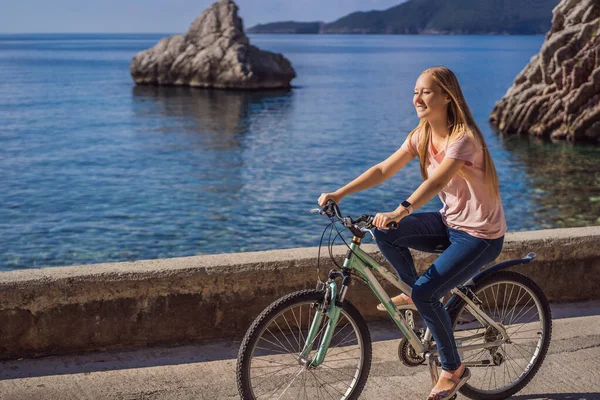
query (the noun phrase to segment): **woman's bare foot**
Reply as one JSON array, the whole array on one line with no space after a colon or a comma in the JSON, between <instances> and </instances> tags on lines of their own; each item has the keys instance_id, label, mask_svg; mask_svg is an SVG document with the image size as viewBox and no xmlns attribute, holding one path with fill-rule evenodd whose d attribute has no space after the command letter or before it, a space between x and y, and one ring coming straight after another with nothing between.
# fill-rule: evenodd
<instances>
[{"instance_id":1,"label":"woman's bare foot","mask_svg":"<svg viewBox=\"0 0 600 400\"><path fill-rule=\"evenodd\" d=\"M407 295L403 293L401 293L401 294L392 298L391 299L394 304L398 306L410 304L414 304L411 298Z\"/></svg>"},{"instance_id":2,"label":"woman's bare foot","mask_svg":"<svg viewBox=\"0 0 600 400\"><path fill-rule=\"evenodd\" d=\"M397 306L403 306L411 304L414 304L411 298L407 295L403 293L399 295L392 298L391 299L393 303ZM382 305L384 304L378 304L377 309L381 311L386 311L384 306Z\"/></svg>"}]
</instances>

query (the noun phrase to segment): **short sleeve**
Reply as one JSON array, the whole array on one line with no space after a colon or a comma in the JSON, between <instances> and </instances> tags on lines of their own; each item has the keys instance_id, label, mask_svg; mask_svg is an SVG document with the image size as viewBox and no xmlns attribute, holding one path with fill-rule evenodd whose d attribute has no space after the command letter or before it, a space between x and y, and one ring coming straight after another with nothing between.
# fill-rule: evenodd
<instances>
[{"instance_id":1,"label":"short sleeve","mask_svg":"<svg viewBox=\"0 0 600 400\"><path fill-rule=\"evenodd\" d=\"M477 149L472 139L467 134L463 134L461 137L456 140L449 143L445 153L445 157L449 158L462 160L466 161L468 166L474 165L473 164L476 154Z\"/></svg>"},{"instance_id":2,"label":"short sleeve","mask_svg":"<svg viewBox=\"0 0 600 400\"><path fill-rule=\"evenodd\" d=\"M401 148L402 149L408 153L413 157L417 157L418 155L418 138L419 140L418 132L415 132L412 136L410 135L408 136L402 145Z\"/></svg>"}]
</instances>

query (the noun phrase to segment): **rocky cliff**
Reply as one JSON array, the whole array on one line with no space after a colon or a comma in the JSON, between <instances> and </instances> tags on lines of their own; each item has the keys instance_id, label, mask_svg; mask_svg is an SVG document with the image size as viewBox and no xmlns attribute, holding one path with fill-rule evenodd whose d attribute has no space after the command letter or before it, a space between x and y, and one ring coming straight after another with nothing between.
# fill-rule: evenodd
<instances>
[{"instance_id":1,"label":"rocky cliff","mask_svg":"<svg viewBox=\"0 0 600 400\"><path fill-rule=\"evenodd\" d=\"M187 33L161 39L155 46L139 53L131 60L130 73L137 84L182 85L201 87L244 89L277 88L290 87L290 82L295 76L295 72L289 61L280 54L261 50L249 44L249 40L244 33L242 20L238 16L238 6L231 0L220 0L203 12L191 25Z\"/></svg>"},{"instance_id":2,"label":"rocky cliff","mask_svg":"<svg viewBox=\"0 0 600 400\"><path fill-rule=\"evenodd\" d=\"M600 0L562 0L553 11L552 26L540 51L517 77L505 95L496 105L489 119L502 133L515 134L528 134L541 137L566 139L576 142L590 142L600 144Z\"/></svg>"}]
</instances>

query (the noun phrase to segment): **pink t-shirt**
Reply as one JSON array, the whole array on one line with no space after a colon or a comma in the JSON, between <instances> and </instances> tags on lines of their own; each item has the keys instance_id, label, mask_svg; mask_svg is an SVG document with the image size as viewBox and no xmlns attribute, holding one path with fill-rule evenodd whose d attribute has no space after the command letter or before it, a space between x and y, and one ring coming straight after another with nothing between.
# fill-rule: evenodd
<instances>
[{"instance_id":1,"label":"pink t-shirt","mask_svg":"<svg viewBox=\"0 0 600 400\"><path fill-rule=\"evenodd\" d=\"M473 236L488 239L494 239L503 236L507 228L501 201L489 193L485 183L483 149L466 134L459 139L445 145L445 148L436 153L431 141L428 150L429 163L427 167L428 176L431 177L445 157L455 159L466 160L465 164L461 170L468 176L468 181L457 173L439 193L443 206L440 211L443 221L448 227L466 232ZM415 132L410 142L406 139L401 148L413 156L418 156L418 145L420 137L420 132Z\"/></svg>"}]
</instances>

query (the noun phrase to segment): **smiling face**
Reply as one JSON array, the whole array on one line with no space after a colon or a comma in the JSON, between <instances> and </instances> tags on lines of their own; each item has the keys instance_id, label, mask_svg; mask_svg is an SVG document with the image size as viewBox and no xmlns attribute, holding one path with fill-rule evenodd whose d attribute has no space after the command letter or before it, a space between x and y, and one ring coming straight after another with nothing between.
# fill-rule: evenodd
<instances>
[{"instance_id":1,"label":"smiling face","mask_svg":"<svg viewBox=\"0 0 600 400\"><path fill-rule=\"evenodd\" d=\"M445 94L440 86L435 81L430 73L423 73L417 80L414 91L413 102L417 112L417 116L431 121L441 119L445 119L447 115L447 106L451 100L449 96Z\"/></svg>"}]
</instances>

